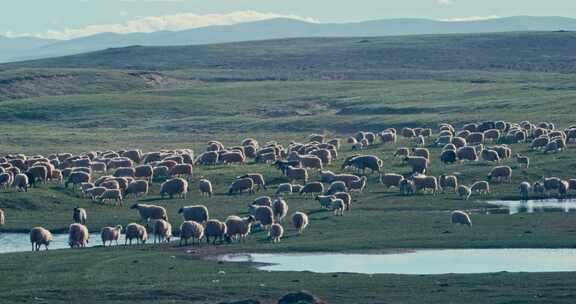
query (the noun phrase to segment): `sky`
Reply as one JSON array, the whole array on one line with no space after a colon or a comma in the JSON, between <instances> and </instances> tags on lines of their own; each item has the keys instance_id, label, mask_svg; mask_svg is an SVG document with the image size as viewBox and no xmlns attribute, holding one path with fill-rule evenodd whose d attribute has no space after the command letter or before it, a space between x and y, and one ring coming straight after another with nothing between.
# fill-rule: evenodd
<instances>
[{"instance_id":1,"label":"sky","mask_svg":"<svg viewBox=\"0 0 576 304\"><path fill-rule=\"evenodd\" d=\"M313 22L338 23L380 19L405 18L424 18L440 20L458 20L479 19L522 15L537 16L555 16L576 17L576 0L372 0L184 0L1 0L3 5L0 15L0 35L9 36L32 36L57 39L67 39L105 32L146 32L162 30L180 30L202 26L228 24L280 17L294 18Z\"/></svg>"}]
</instances>

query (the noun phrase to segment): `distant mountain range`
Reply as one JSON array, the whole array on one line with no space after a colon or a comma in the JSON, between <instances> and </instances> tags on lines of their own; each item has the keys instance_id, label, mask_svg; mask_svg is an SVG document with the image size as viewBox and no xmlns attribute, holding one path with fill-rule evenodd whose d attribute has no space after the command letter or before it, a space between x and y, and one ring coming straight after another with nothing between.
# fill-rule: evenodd
<instances>
[{"instance_id":1,"label":"distant mountain range","mask_svg":"<svg viewBox=\"0 0 576 304\"><path fill-rule=\"evenodd\" d=\"M180 31L164 31L148 33L134 33L126 34L104 33L68 40L50 40L27 37L21 38L0 37L0 62L4 62L61 56L105 49L137 45L146 46L178 46L260 40L303 37L351 37L463 33L514 32L519 31L576 31L576 19L561 17L540 17L519 16L502 18L473 21L439 21L423 19L400 19L378 20L344 24L312 23L290 19L274 19L223 26L212 26Z\"/></svg>"}]
</instances>

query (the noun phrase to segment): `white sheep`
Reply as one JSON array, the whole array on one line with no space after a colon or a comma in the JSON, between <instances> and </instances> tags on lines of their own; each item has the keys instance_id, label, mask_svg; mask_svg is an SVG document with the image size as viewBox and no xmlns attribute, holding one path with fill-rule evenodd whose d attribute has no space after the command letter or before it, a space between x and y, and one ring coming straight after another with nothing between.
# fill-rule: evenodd
<instances>
[{"instance_id":1,"label":"white sheep","mask_svg":"<svg viewBox=\"0 0 576 304\"><path fill-rule=\"evenodd\" d=\"M344 211L346 208L346 206L343 200L342 199L334 198L332 199L331 200L329 206L328 204L328 209L334 211L334 215L338 215L343 216Z\"/></svg>"},{"instance_id":2,"label":"white sheep","mask_svg":"<svg viewBox=\"0 0 576 304\"><path fill-rule=\"evenodd\" d=\"M531 186L529 182L523 181L525 182L521 182L519 188L522 199L527 199L529 195L530 189L531 191Z\"/></svg>"},{"instance_id":3,"label":"white sheep","mask_svg":"<svg viewBox=\"0 0 576 304\"><path fill-rule=\"evenodd\" d=\"M50 243L53 239L53 237L49 230L46 229L42 227L35 227L31 229L30 234L30 239L32 246L32 251L39 251L42 244L43 245L44 245L46 250L48 250L48 247Z\"/></svg>"},{"instance_id":4,"label":"white sheep","mask_svg":"<svg viewBox=\"0 0 576 304\"><path fill-rule=\"evenodd\" d=\"M295 229L297 229L299 234L301 234L308 225L309 223L309 219L307 215L305 213L301 212L296 212L292 215L291 220L293 225Z\"/></svg>"},{"instance_id":5,"label":"white sheep","mask_svg":"<svg viewBox=\"0 0 576 304\"><path fill-rule=\"evenodd\" d=\"M101 229L101 237L103 245L104 246L106 246L106 243L109 242L109 246L112 246L112 242L115 242L117 246L118 244L118 240L120 235L123 228L121 225L117 225L116 227L112 227L108 226Z\"/></svg>"},{"instance_id":6,"label":"white sheep","mask_svg":"<svg viewBox=\"0 0 576 304\"><path fill-rule=\"evenodd\" d=\"M85 209L83 208L75 207L73 211L73 219L74 223L79 223L85 225L86 223L87 217L87 213Z\"/></svg>"},{"instance_id":7,"label":"white sheep","mask_svg":"<svg viewBox=\"0 0 576 304\"><path fill-rule=\"evenodd\" d=\"M463 185L459 185L457 189L457 192L458 196L464 200L468 200L470 197L472 193L470 187Z\"/></svg>"},{"instance_id":8,"label":"white sheep","mask_svg":"<svg viewBox=\"0 0 576 304\"><path fill-rule=\"evenodd\" d=\"M457 210L451 213L451 223L453 224L457 224L466 225L470 227L472 226L472 224L470 216L466 212Z\"/></svg>"},{"instance_id":9,"label":"white sheep","mask_svg":"<svg viewBox=\"0 0 576 304\"><path fill-rule=\"evenodd\" d=\"M167 181L161 184L160 190L160 194L163 199L166 194L171 199L176 195L178 195L186 200L186 195L188 191L188 182L181 178L175 178Z\"/></svg>"},{"instance_id":10,"label":"white sheep","mask_svg":"<svg viewBox=\"0 0 576 304\"><path fill-rule=\"evenodd\" d=\"M180 227L180 246L184 244L187 245L189 239L192 239L192 243L194 246L194 241L198 239L198 243L200 246L200 241L204 236L204 227L200 223L193 221L184 221Z\"/></svg>"},{"instance_id":11,"label":"white sheep","mask_svg":"<svg viewBox=\"0 0 576 304\"><path fill-rule=\"evenodd\" d=\"M290 194L294 191L292 189L292 184L288 183L283 183L279 184L276 191L276 195L289 194Z\"/></svg>"},{"instance_id":12,"label":"white sheep","mask_svg":"<svg viewBox=\"0 0 576 304\"><path fill-rule=\"evenodd\" d=\"M126 246L129 242L131 246L132 244L132 240L135 239L137 244L140 243L144 244L147 241L148 235L145 227L139 224L135 223L131 223L126 226L125 233L125 244Z\"/></svg>"},{"instance_id":13,"label":"white sheep","mask_svg":"<svg viewBox=\"0 0 576 304\"><path fill-rule=\"evenodd\" d=\"M272 243L276 243L280 242L282 237L284 233L284 231L283 227L279 224L275 223L276 224L272 224L270 231L268 236Z\"/></svg>"},{"instance_id":14,"label":"white sheep","mask_svg":"<svg viewBox=\"0 0 576 304\"><path fill-rule=\"evenodd\" d=\"M74 247L81 248L86 247L86 246L89 242L89 232L86 226L78 223L75 223L70 225L69 230L69 246L72 248L76 248Z\"/></svg>"},{"instance_id":15,"label":"white sheep","mask_svg":"<svg viewBox=\"0 0 576 304\"><path fill-rule=\"evenodd\" d=\"M137 209L139 213L141 222L147 222L150 220L156 220L161 219L168 220L166 209L163 207L154 205L142 204L136 203L129 208L132 209Z\"/></svg>"},{"instance_id":16,"label":"white sheep","mask_svg":"<svg viewBox=\"0 0 576 304\"><path fill-rule=\"evenodd\" d=\"M490 193L490 187L488 182L484 181L480 181L473 183L471 187L470 188L472 192L479 193L485 195L486 195Z\"/></svg>"},{"instance_id":17,"label":"white sheep","mask_svg":"<svg viewBox=\"0 0 576 304\"><path fill-rule=\"evenodd\" d=\"M213 189L212 184L208 179L205 179L203 178L199 180L198 185L201 196L205 196L206 195L210 197L211 197L213 193Z\"/></svg>"},{"instance_id":18,"label":"white sheep","mask_svg":"<svg viewBox=\"0 0 576 304\"><path fill-rule=\"evenodd\" d=\"M134 194L137 198L140 194L144 196L148 194L149 189L149 185L147 180L135 180L131 182L130 182L127 187L125 192L125 196L127 196L130 194Z\"/></svg>"},{"instance_id":19,"label":"white sheep","mask_svg":"<svg viewBox=\"0 0 576 304\"><path fill-rule=\"evenodd\" d=\"M194 221L199 223L203 223L209 220L209 212L207 207L203 205L193 205L189 206L182 207L178 210L178 214L182 214L185 221Z\"/></svg>"},{"instance_id":20,"label":"white sheep","mask_svg":"<svg viewBox=\"0 0 576 304\"><path fill-rule=\"evenodd\" d=\"M227 232L227 228L226 224L220 221L215 219L210 219L212 220L208 220L206 224L204 233L205 233L206 242L209 243L210 241L210 237L213 237L213 245L215 245L216 241L220 239L220 243L222 243L224 239Z\"/></svg>"},{"instance_id":21,"label":"white sheep","mask_svg":"<svg viewBox=\"0 0 576 304\"><path fill-rule=\"evenodd\" d=\"M405 179L402 175L393 173L388 173L383 175L382 175L380 179L380 183L387 189L391 187L395 187L399 188L400 184L400 182Z\"/></svg>"},{"instance_id":22,"label":"white sheep","mask_svg":"<svg viewBox=\"0 0 576 304\"><path fill-rule=\"evenodd\" d=\"M154 243L155 245L158 239L159 244L165 241L169 243L172 237L172 225L168 222L166 220L160 219L155 221L153 227Z\"/></svg>"},{"instance_id":23,"label":"white sheep","mask_svg":"<svg viewBox=\"0 0 576 304\"><path fill-rule=\"evenodd\" d=\"M288 205L285 200L284 200L280 198L276 198L272 203L272 208L276 221L279 222L287 215L288 211Z\"/></svg>"},{"instance_id":24,"label":"white sheep","mask_svg":"<svg viewBox=\"0 0 576 304\"><path fill-rule=\"evenodd\" d=\"M115 202L119 202L122 207L123 199L122 194L120 189L108 189L102 193L97 199L99 199L101 203L106 203L104 202L114 200Z\"/></svg>"},{"instance_id":25,"label":"white sheep","mask_svg":"<svg viewBox=\"0 0 576 304\"><path fill-rule=\"evenodd\" d=\"M274 212L271 207L265 206L254 206L253 210L253 214L257 222L258 221L259 222L263 229L267 229L270 225L274 223Z\"/></svg>"},{"instance_id":26,"label":"white sheep","mask_svg":"<svg viewBox=\"0 0 576 304\"><path fill-rule=\"evenodd\" d=\"M244 218L236 216L230 216L226 219L225 224L227 228L226 239L230 242L236 240L241 241L245 241L246 238L251 231L252 223L256 221L255 216L250 215Z\"/></svg>"},{"instance_id":27,"label":"white sheep","mask_svg":"<svg viewBox=\"0 0 576 304\"><path fill-rule=\"evenodd\" d=\"M508 166L497 166L499 167L494 167L490 172L487 178L488 181L497 180L501 182L502 180L506 181L510 183L512 179L512 168Z\"/></svg>"}]
</instances>

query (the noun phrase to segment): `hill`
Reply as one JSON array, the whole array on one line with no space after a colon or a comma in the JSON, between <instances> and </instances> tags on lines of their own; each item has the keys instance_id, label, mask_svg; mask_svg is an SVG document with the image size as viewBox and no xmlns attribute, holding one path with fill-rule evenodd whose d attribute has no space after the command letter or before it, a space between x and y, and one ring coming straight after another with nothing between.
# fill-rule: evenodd
<instances>
[{"instance_id":1,"label":"hill","mask_svg":"<svg viewBox=\"0 0 576 304\"><path fill-rule=\"evenodd\" d=\"M532 31L576 30L576 19L561 17L544 17L516 16L511 17L471 21L443 21L424 19L399 19L377 20L349 23L312 23L290 19L275 19L222 26L211 26L180 31L163 31L148 33L132 33L126 34L104 33L62 41L50 41L32 48L25 47L0 57L0 62L60 56L112 48L124 47L132 45L158 46L177 45L193 45L274 39L305 37L356 37L406 35L503 32ZM0 50L4 46L0 40Z\"/></svg>"}]
</instances>

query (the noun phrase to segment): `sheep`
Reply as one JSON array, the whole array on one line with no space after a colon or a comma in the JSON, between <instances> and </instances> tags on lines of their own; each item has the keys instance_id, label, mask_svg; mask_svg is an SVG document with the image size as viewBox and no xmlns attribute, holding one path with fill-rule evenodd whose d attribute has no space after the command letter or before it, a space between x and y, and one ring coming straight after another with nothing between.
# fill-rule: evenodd
<instances>
[{"instance_id":1,"label":"sheep","mask_svg":"<svg viewBox=\"0 0 576 304\"><path fill-rule=\"evenodd\" d=\"M287 215L288 211L288 205L285 200L278 198L276 198L272 203L272 208L274 216L276 222L280 222Z\"/></svg>"},{"instance_id":2,"label":"sheep","mask_svg":"<svg viewBox=\"0 0 576 304\"><path fill-rule=\"evenodd\" d=\"M149 190L149 185L147 180L135 180L128 184L128 186L125 192L125 196L128 196L129 194L133 194L137 197L140 195L147 195Z\"/></svg>"},{"instance_id":3,"label":"sheep","mask_svg":"<svg viewBox=\"0 0 576 304\"><path fill-rule=\"evenodd\" d=\"M159 244L165 241L169 243L172 237L172 227L170 223L162 219L160 219L155 221L153 227L154 243L155 245L158 239Z\"/></svg>"},{"instance_id":4,"label":"sheep","mask_svg":"<svg viewBox=\"0 0 576 304\"><path fill-rule=\"evenodd\" d=\"M472 192L474 192L486 195L490 193L490 187L488 182L484 181L479 181L474 183L473 183L471 187L470 188Z\"/></svg>"},{"instance_id":5,"label":"sheep","mask_svg":"<svg viewBox=\"0 0 576 304\"><path fill-rule=\"evenodd\" d=\"M487 178L488 181L490 182L495 179L499 180L500 181L504 180L508 182L509 184L512 180L512 168L508 166L497 166L499 167L494 167L490 172Z\"/></svg>"},{"instance_id":6,"label":"sheep","mask_svg":"<svg viewBox=\"0 0 576 304\"><path fill-rule=\"evenodd\" d=\"M34 166L25 171L29 177L30 182L46 182L50 176L48 170L45 166Z\"/></svg>"},{"instance_id":7,"label":"sheep","mask_svg":"<svg viewBox=\"0 0 576 304\"><path fill-rule=\"evenodd\" d=\"M153 179L155 178L157 179L167 177L169 176L169 171L170 171L169 167L165 166L157 166L153 168Z\"/></svg>"},{"instance_id":8,"label":"sheep","mask_svg":"<svg viewBox=\"0 0 576 304\"><path fill-rule=\"evenodd\" d=\"M362 192L365 188L367 183L367 179L364 175L360 180L351 182L347 185L349 189L348 188L349 192Z\"/></svg>"},{"instance_id":9,"label":"sheep","mask_svg":"<svg viewBox=\"0 0 576 304\"><path fill-rule=\"evenodd\" d=\"M405 128L402 129L400 133L404 138L411 138L416 137L416 134L414 129L405 127Z\"/></svg>"},{"instance_id":10,"label":"sheep","mask_svg":"<svg viewBox=\"0 0 576 304\"><path fill-rule=\"evenodd\" d=\"M313 155L307 155L299 156L299 154L297 160L299 161L302 168L323 170L323 168L322 161L320 157Z\"/></svg>"},{"instance_id":11,"label":"sheep","mask_svg":"<svg viewBox=\"0 0 576 304\"><path fill-rule=\"evenodd\" d=\"M90 165L91 170L94 172L99 172L103 173L107 172L107 167L106 163L102 162L91 162Z\"/></svg>"},{"instance_id":12,"label":"sheep","mask_svg":"<svg viewBox=\"0 0 576 304\"><path fill-rule=\"evenodd\" d=\"M125 245L129 244L132 245L132 240L135 239L137 244L139 243L144 244L146 243L148 236L147 232L145 227L139 224L135 223L131 223L126 226L125 233Z\"/></svg>"},{"instance_id":13,"label":"sheep","mask_svg":"<svg viewBox=\"0 0 576 304\"><path fill-rule=\"evenodd\" d=\"M118 181L114 180L106 180L100 183L95 183L96 186L99 186L108 189L120 189L120 185Z\"/></svg>"},{"instance_id":14,"label":"sheep","mask_svg":"<svg viewBox=\"0 0 576 304\"><path fill-rule=\"evenodd\" d=\"M414 156L418 156L426 158L430 163L430 151L426 148L413 148L412 151L412 155Z\"/></svg>"},{"instance_id":15,"label":"sheep","mask_svg":"<svg viewBox=\"0 0 576 304\"><path fill-rule=\"evenodd\" d=\"M350 194L345 192L338 192L331 195L338 199L344 200L343 201L345 205L345 210L351 210L352 199Z\"/></svg>"},{"instance_id":16,"label":"sheep","mask_svg":"<svg viewBox=\"0 0 576 304\"><path fill-rule=\"evenodd\" d=\"M74 223L79 223L85 225L87 220L87 213L85 209L83 208L75 207L73 211L73 219Z\"/></svg>"},{"instance_id":17,"label":"sheep","mask_svg":"<svg viewBox=\"0 0 576 304\"><path fill-rule=\"evenodd\" d=\"M443 193L445 192L445 189L449 188L453 189L454 192L456 192L458 185L458 180L456 176L452 175L448 175L442 174L439 178L439 183Z\"/></svg>"},{"instance_id":18,"label":"sheep","mask_svg":"<svg viewBox=\"0 0 576 304\"><path fill-rule=\"evenodd\" d=\"M92 200L94 201L104 193L107 189L103 187L95 187L88 189L84 192L84 196L88 197Z\"/></svg>"},{"instance_id":19,"label":"sheep","mask_svg":"<svg viewBox=\"0 0 576 304\"><path fill-rule=\"evenodd\" d=\"M121 207L123 203L123 198L122 193L120 189L108 189L102 193L97 199L99 199L101 203L105 203L106 201L113 200L116 202L120 202L119 203Z\"/></svg>"},{"instance_id":20,"label":"sheep","mask_svg":"<svg viewBox=\"0 0 576 304\"><path fill-rule=\"evenodd\" d=\"M483 143L485 139L484 137L484 133L478 132L472 132L474 133L470 133L466 138L466 141L467 143L472 145L479 144Z\"/></svg>"},{"instance_id":21,"label":"sheep","mask_svg":"<svg viewBox=\"0 0 576 304\"><path fill-rule=\"evenodd\" d=\"M246 237L247 237L251 230L252 223L256 221L255 217L251 215L244 218L241 218L237 216L230 216L226 219L225 223L227 230L226 236L226 240L230 242L234 241L236 239L239 241L245 241Z\"/></svg>"},{"instance_id":22,"label":"sheep","mask_svg":"<svg viewBox=\"0 0 576 304\"><path fill-rule=\"evenodd\" d=\"M203 205L193 205L189 206L182 207L178 210L178 214L182 214L183 217L185 221L194 221L199 223L203 223L209 220L209 212L207 207Z\"/></svg>"},{"instance_id":23,"label":"sheep","mask_svg":"<svg viewBox=\"0 0 576 304\"><path fill-rule=\"evenodd\" d=\"M233 163L243 164L246 160L244 155L242 152L238 151L232 151L228 152L224 152L220 154L218 158L219 162L223 163L224 164L235 164Z\"/></svg>"},{"instance_id":24,"label":"sheep","mask_svg":"<svg viewBox=\"0 0 576 304\"><path fill-rule=\"evenodd\" d=\"M28 190L29 184L29 180L27 175L23 174L16 174L14 177L13 181L12 186L18 190L16 191L22 191L27 192Z\"/></svg>"},{"instance_id":25,"label":"sheep","mask_svg":"<svg viewBox=\"0 0 576 304\"><path fill-rule=\"evenodd\" d=\"M296 168L292 166L287 166L286 169L285 174L288 178L289 182L291 183L297 180L303 181L305 184L308 180L308 174L306 168Z\"/></svg>"},{"instance_id":26,"label":"sheep","mask_svg":"<svg viewBox=\"0 0 576 304\"><path fill-rule=\"evenodd\" d=\"M361 171L364 174L367 167L371 172L375 172L380 173L382 168L384 164L382 160L376 156L372 155L353 155L347 158L346 158L342 165L341 169L343 170L347 167L351 166L356 168L360 174Z\"/></svg>"},{"instance_id":27,"label":"sheep","mask_svg":"<svg viewBox=\"0 0 576 304\"><path fill-rule=\"evenodd\" d=\"M308 225L309 223L309 219L307 215L305 213L301 212L296 212L291 216L291 221L295 229L298 230L298 234L302 234L304 230Z\"/></svg>"},{"instance_id":28,"label":"sheep","mask_svg":"<svg viewBox=\"0 0 576 304\"><path fill-rule=\"evenodd\" d=\"M462 161L466 160L471 161L478 161L478 156L474 147L470 146L466 146L462 147L457 149L459 150L456 151L458 159Z\"/></svg>"},{"instance_id":29,"label":"sheep","mask_svg":"<svg viewBox=\"0 0 576 304\"><path fill-rule=\"evenodd\" d=\"M428 167L428 159L425 158L420 156L409 156L404 159L407 164L412 167L412 173L419 173L424 174L426 171Z\"/></svg>"},{"instance_id":30,"label":"sheep","mask_svg":"<svg viewBox=\"0 0 576 304\"><path fill-rule=\"evenodd\" d=\"M274 152L271 152L267 153L257 153L255 160L256 163L264 163L273 162L278 160L278 157L276 153Z\"/></svg>"},{"instance_id":31,"label":"sheep","mask_svg":"<svg viewBox=\"0 0 576 304\"><path fill-rule=\"evenodd\" d=\"M385 174L380 177L380 182L387 190L391 187L398 187L399 189L400 183L404 178L402 175L393 173L387 173L389 174Z\"/></svg>"},{"instance_id":32,"label":"sheep","mask_svg":"<svg viewBox=\"0 0 576 304\"><path fill-rule=\"evenodd\" d=\"M194 241L198 239L198 244L200 246L201 240L204 236L204 227L200 223L193 221L184 221L180 227L180 240L179 244L180 246L189 244L187 240L192 239L192 245L194 245Z\"/></svg>"},{"instance_id":33,"label":"sheep","mask_svg":"<svg viewBox=\"0 0 576 304\"><path fill-rule=\"evenodd\" d=\"M254 181L250 178L241 178L232 182L228 189L228 195L231 195L235 193L240 193L240 194L245 190L247 190L249 194L253 194L255 193L254 188Z\"/></svg>"},{"instance_id":34,"label":"sheep","mask_svg":"<svg viewBox=\"0 0 576 304\"><path fill-rule=\"evenodd\" d=\"M500 159L507 159L511 157L512 155L512 151L508 146L504 145L498 145L500 146L495 146L488 148L497 152Z\"/></svg>"},{"instance_id":35,"label":"sheep","mask_svg":"<svg viewBox=\"0 0 576 304\"><path fill-rule=\"evenodd\" d=\"M558 193L560 197L564 197L567 195L570 188L570 185L568 181L562 180L561 180L559 184L558 191Z\"/></svg>"},{"instance_id":36,"label":"sheep","mask_svg":"<svg viewBox=\"0 0 576 304\"><path fill-rule=\"evenodd\" d=\"M399 190L401 195L410 195L415 194L416 191L415 186L413 181L407 179L403 179L400 183L399 186Z\"/></svg>"},{"instance_id":37,"label":"sheep","mask_svg":"<svg viewBox=\"0 0 576 304\"><path fill-rule=\"evenodd\" d=\"M484 161L493 162L500 162L500 158L497 152L493 150L486 149L481 151L481 157Z\"/></svg>"},{"instance_id":38,"label":"sheep","mask_svg":"<svg viewBox=\"0 0 576 304\"><path fill-rule=\"evenodd\" d=\"M344 211L346 208L346 206L343 200L341 199L336 198L332 198L328 206L327 205L328 209L334 211L334 215L338 215L343 216Z\"/></svg>"},{"instance_id":39,"label":"sheep","mask_svg":"<svg viewBox=\"0 0 576 304\"><path fill-rule=\"evenodd\" d=\"M292 184L288 183L282 183L280 184L279 184L277 189L275 193L277 194L275 195L289 194L293 193L293 189Z\"/></svg>"},{"instance_id":40,"label":"sheep","mask_svg":"<svg viewBox=\"0 0 576 304\"><path fill-rule=\"evenodd\" d=\"M135 170L134 168L130 168L122 167L116 169L113 174L114 177L132 177L132 179L135 175Z\"/></svg>"},{"instance_id":41,"label":"sheep","mask_svg":"<svg viewBox=\"0 0 576 304\"><path fill-rule=\"evenodd\" d=\"M518 164L520 165L520 167L524 166L526 170L527 169L528 169L530 164L530 160L529 157L525 156L523 156L517 153L515 156Z\"/></svg>"},{"instance_id":42,"label":"sheep","mask_svg":"<svg viewBox=\"0 0 576 304\"><path fill-rule=\"evenodd\" d=\"M185 199L188 191L188 182L181 178L173 178L161 184L160 191L161 199L167 194L171 200L175 194Z\"/></svg>"},{"instance_id":43,"label":"sheep","mask_svg":"<svg viewBox=\"0 0 576 304\"><path fill-rule=\"evenodd\" d=\"M382 144L390 143L394 143L394 145L397 141L397 137L395 133L387 131L383 132L382 131L379 135L380 140Z\"/></svg>"},{"instance_id":44,"label":"sheep","mask_svg":"<svg viewBox=\"0 0 576 304\"><path fill-rule=\"evenodd\" d=\"M112 158L108 163L108 167L109 169L124 168L128 168L133 167L133 161L128 158L122 157L118 157L116 158Z\"/></svg>"},{"instance_id":45,"label":"sheep","mask_svg":"<svg viewBox=\"0 0 576 304\"><path fill-rule=\"evenodd\" d=\"M316 200L319 202L321 208L328 208L330 203L333 200L331 199L336 199L336 196L332 195L317 195L315 199ZM339 193L341 193L340 191Z\"/></svg>"},{"instance_id":46,"label":"sheep","mask_svg":"<svg viewBox=\"0 0 576 304\"><path fill-rule=\"evenodd\" d=\"M120 235L123 228L121 225L117 225L116 227L112 227L108 226L109 227L103 227L101 230L101 237L103 245L104 246L106 246L106 243L109 242L109 246L112 246L112 242L115 242L117 246L118 244L118 240Z\"/></svg>"},{"instance_id":47,"label":"sheep","mask_svg":"<svg viewBox=\"0 0 576 304\"><path fill-rule=\"evenodd\" d=\"M393 155L395 157L400 157L404 158L410 155L410 149L405 147L400 147L402 148L398 148Z\"/></svg>"},{"instance_id":48,"label":"sheep","mask_svg":"<svg viewBox=\"0 0 576 304\"><path fill-rule=\"evenodd\" d=\"M521 182L519 186L520 194L522 198L524 200L528 198L530 190L531 190L531 186L529 182L524 182Z\"/></svg>"},{"instance_id":49,"label":"sheep","mask_svg":"<svg viewBox=\"0 0 576 304\"><path fill-rule=\"evenodd\" d=\"M76 248L74 247L81 248L86 247L86 246L89 242L89 233L87 227L83 225L78 223L75 223L70 225L69 230L69 246L72 248Z\"/></svg>"},{"instance_id":50,"label":"sheep","mask_svg":"<svg viewBox=\"0 0 576 304\"><path fill-rule=\"evenodd\" d=\"M267 206L254 206L253 210L253 214L255 218L260 224L263 229L267 229L270 225L274 223L274 212L272 208Z\"/></svg>"},{"instance_id":51,"label":"sheep","mask_svg":"<svg viewBox=\"0 0 576 304\"><path fill-rule=\"evenodd\" d=\"M154 169L151 165L141 165L134 168L134 178L138 179L139 178L143 178L148 181L151 182L153 181Z\"/></svg>"},{"instance_id":52,"label":"sheep","mask_svg":"<svg viewBox=\"0 0 576 304\"><path fill-rule=\"evenodd\" d=\"M451 213L451 223L454 224L466 225L471 228L472 224L470 216L466 212L457 210Z\"/></svg>"},{"instance_id":53,"label":"sheep","mask_svg":"<svg viewBox=\"0 0 576 304\"><path fill-rule=\"evenodd\" d=\"M284 233L284 231L283 227L279 224L275 223L274 225L273 223L269 232L268 237L271 241L273 243L279 243Z\"/></svg>"},{"instance_id":54,"label":"sheep","mask_svg":"<svg viewBox=\"0 0 576 304\"><path fill-rule=\"evenodd\" d=\"M208 179L205 179L203 178L199 180L198 185L201 196L207 196L211 197L213 193L213 189L212 184Z\"/></svg>"},{"instance_id":55,"label":"sheep","mask_svg":"<svg viewBox=\"0 0 576 304\"><path fill-rule=\"evenodd\" d=\"M320 182L309 182L311 183L307 183L302 189L301 188L300 195L305 195L312 194L312 195L325 192L324 191L324 185Z\"/></svg>"},{"instance_id":56,"label":"sheep","mask_svg":"<svg viewBox=\"0 0 576 304\"><path fill-rule=\"evenodd\" d=\"M30 234L30 240L32 247L32 251L39 251L41 246L43 245L45 246L45 250L48 250L48 247L50 243L53 239L53 237L49 230L46 229L42 227L35 227L31 229Z\"/></svg>"},{"instance_id":57,"label":"sheep","mask_svg":"<svg viewBox=\"0 0 576 304\"><path fill-rule=\"evenodd\" d=\"M271 207L272 205L272 199L268 196L260 196L253 200L252 205L263 206L267 206Z\"/></svg>"},{"instance_id":58,"label":"sheep","mask_svg":"<svg viewBox=\"0 0 576 304\"><path fill-rule=\"evenodd\" d=\"M459 134L459 136L456 136L452 138L450 143L454 145L457 148L461 148L466 146L467 144L467 143L466 139L463 137L464 136Z\"/></svg>"},{"instance_id":59,"label":"sheep","mask_svg":"<svg viewBox=\"0 0 576 304\"><path fill-rule=\"evenodd\" d=\"M562 181L560 178L555 177L551 177L549 178L545 178L542 180L542 184L546 192L550 191L551 190L555 190L559 189Z\"/></svg>"},{"instance_id":60,"label":"sheep","mask_svg":"<svg viewBox=\"0 0 576 304\"><path fill-rule=\"evenodd\" d=\"M348 192L348 187L347 187L345 182L341 181L335 181L331 183L326 193L326 194L330 195L339 192Z\"/></svg>"},{"instance_id":61,"label":"sheep","mask_svg":"<svg viewBox=\"0 0 576 304\"><path fill-rule=\"evenodd\" d=\"M414 182L416 192L423 190L423 191L432 190L432 194L435 195L437 194L439 189L438 185L437 178L433 176L417 175L416 175L412 177L412 181Z\"/></svg>"},{"instance_id":62,"label":"sheep","mask_svg":"<svg viewBox=\"0 0 576 304\"><path fill-rule=\"evenodd\" d=\"M323 165L328 165L331 163L332 159L332 151L331 153L329 149L318 149L313 151L312 152L311 150L310 155L317 156L321 160Z\"/></svg>"},{"instance_id":63,"label":"sheep","mask_svg":"<svg viewBox=\"0 0 576 304\"><path fill-rule=\"evenodd\" d=\"M6 225L5 224L5 213L1 208L0 210L0 226Z\"/></svg>"},{"instance_id":64,"label":"sheep","mask_svg":"<svg viewBox=\"0 0 576 304\"><path fill-rule=\"evenodd\" d=\"M65 188L67 188L68 184L72 184L73 190L74 191L76 185L78 185L84 182L88 184L91 180L91 175L85 172L78 171L76 172L71 172L67 179L65 183Z\"/></svg>"},{"instance_id":65,"label":"sheep","mask_svg":"<svg viewBox=\"0 0 576 304\"><path fill-rule=\"evenodd\" d=\"M204 231L205 239L206 237L206 242L209 243L210 242L210 238L213 237L213 245L215 245L217 240L220 240L220 243L222 243L224 239L227 232L227 228L226 224L220 221L215 219L212 219L207 221Z\"/></svg>"},{"instance_id":66,"label":"sheep","mask_svg":"<svg viewBox=\"0 0 576 304\"><path fill-rule=\"evenodd\" d=\"M539 182L535 182L533 186L533 191L536 195L541 196L546 192L546 190L543 184Z\"/></svg>"},{"instance_id":67,"label":"sheep","mask_svg":"<svg viewBox=\"0 0 576 304\"><path fill-rule=\"evenodd\" d=\"M470 187L463 185L459 185L457 189L457 192L458 196L464 200L468 200L470 197L472 193L472 191L470 188Z\"/></svg>"},{"instance_id":68,"label":"sheep","mask_svg":"<svg viewBox=\"0 0 576 304\"><path fill-rule=\"evenodd\" d=\"M218 152L214 151L208 151L199 155L195 162L195 164L208 165L214 165L218 164L219 156Z\"/></svg>"},{"instance_id":69,"label":"sheep","mask_svg":"<svg viewBox=\"0 0 576 304\"><path fill-rule=\"evenodd\" d=\"M263 187L264 190L267 190L266 185L264 178L262 174L254 173L250 173L242 176L237 177L237 179L245 178L249 178L253 180L254 184L258 186L256 191L260 191Z\"/></svg>"},{"instance_id":70,"label":"sheep","mask_svg":"<svg viewBox=\"0 0 576 304\"><path fill-rule=\"evenodd\" d=\"M0 176L0 189L6 189L12 185L13 181L13 177L11 173L1 173Z\"/></svg>"},{"instance_id":71,"label":"sheep","mask_svg":"<svg viewBox=\"0 0 576 304\"><path fill-rule=\"evenodd\" d=\"M530 146L532 150L538 150L543 149L549 144L550 140L550 139L546 134L545 136L541 136L534 139L532 141Z\"/></svg>"},{"instance_id":72,"label":"sheep","mask_svg":"<svg viewBox=\"0 0 576 304\"><path fill-rule=\"evenodd\" d=\"M165 208L160 206L144 204L136 203L131 206L130 209L137 209L140 216L140 222L147 222L151 220L163 219L167 221L168 220L167 213Z\"/></svg>"}]
</instances>

